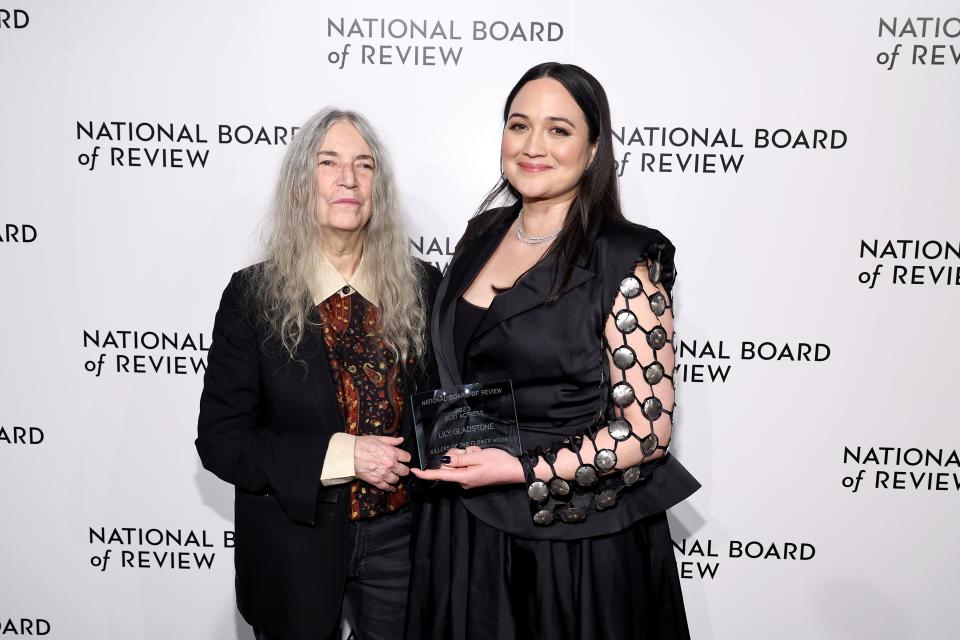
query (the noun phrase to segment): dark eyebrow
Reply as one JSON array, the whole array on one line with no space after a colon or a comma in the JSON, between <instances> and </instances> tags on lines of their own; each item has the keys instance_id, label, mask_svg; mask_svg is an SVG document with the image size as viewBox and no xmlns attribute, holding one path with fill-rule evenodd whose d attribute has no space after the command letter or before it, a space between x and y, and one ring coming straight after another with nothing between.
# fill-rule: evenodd
<instances>
[{"instance_id":1,"label":"dark eyebrow","mask_svg":"<svg viewBox=\"0 0 960 640\"><path fill-rule=\"evenodd\" d=\"M549 116L548 118L549 120L565 122L572 128L577 129L573 122L566 118L558 116Z\"/></svg>"},{"instance_id":2,"label":"dark eyebrow","mask_svg":"<svg viewBox=\"0 0 960 640\"><path fill-rule=\"evenodd\" d=\"M558 116L548 116L547 119L553 121L560 121L568 124L571 128L576 129L576 127L573 122L566 118ZM508 120L513 117L517 117L529 120L530 118L525 114L517 112L513 112L508 116Z\"/></svg>"}]
</instances>

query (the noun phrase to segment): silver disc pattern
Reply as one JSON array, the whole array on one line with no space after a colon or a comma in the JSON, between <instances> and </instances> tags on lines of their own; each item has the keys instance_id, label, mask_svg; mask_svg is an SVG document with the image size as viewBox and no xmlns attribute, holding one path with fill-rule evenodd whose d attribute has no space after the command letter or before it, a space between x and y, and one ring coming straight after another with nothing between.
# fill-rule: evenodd
<instances>
[{"instance_id":1,"label":"silver disc pattern","mask_svg":"<svg viewBox=\"0 0 960 640\"><path fill-rule=\"evenodd\" d=\"M553 512L546 509L542 509L537 511L533 517L534 522L539 525L548 525L553 523L555 517Z\"/></svg>"},{"instance_id":2,"label":"silver disc pattern","mask_svg":"<svg viewBox=\"0 0 960 640\"><path fill-rule=\"evenodd\" d=\"M659 438L655 432L652 432L641 439L641 451L645 457L653 454L656 450L659 444Z\"/></svg>"},{"instance_id":3,"label":"silver disc pattern","mask_svg":"<svg viewBox=\"0 0 960 640\"><path fill-rule=\"evenodd\" d=\"M567 481L559 477L553 477L549 483L549 489L552 494L559 497L564 497L570 494L570 486Z\"/></svg>"},{"instance_id":4,"label":"silver disc pattern","mask_svg":"<svg viewBox=\"0 0 960 640\"><path fill-rule=\"evenodd\" d=\"M659 291L649 297L649 304L652 312L658 317L662 316L665 312L667 307L665 297Z\"/></svg>"},{"instance_id":5,"label":"silver disc pattern","mask_svg":"<svg viewBox=\"0 0 960 640\"><path fill-rule=\"evenodd\" d=\"M619 288L622 295L628 299L634 298L639 295L642 290L641 282L633 275L629 275L622 280Z\"/></svg>"},{"instance_id":6,"label":"silver disc pattern","mask_svg":"<svg viewBox=\"0 0 960 640\"><path fill-rule=\"evenodd\" d=\"M594 485L597 481L599 477L596 468L588 464L583 464L576 470L575 475L576 482L582 487L589 487Z\"/></svg>"},{"instance_id":7,"label":"silver disc pattern","mask_svg":"<svg viewBox=\"0 0 960 640\"><path fill-rule=\"evenodd\" d=\"M656 396L649 396L643 402L642 407L642 411L644 415L648 420L653 421L657 420L661 416L663 409L662 403Z\"/></svg>"},{"instance_id":8,"label":"silver disc pattern","mask_svg":"<svg viewBox=\"0 0 960 640\"><path fill-rule=\"evenodd\" d=\"M648 275L650 280L653 284L657 284L660 280L662 275L662 264L657 260L650 260L648 267Z\"/></svg>"},{"instance_id":9,"label":"silver disc pattern","mask_svg":"<svg viewBox=\"0 0 960 640\"><path fill-rule=\"evenodd\" d=\"M609 489L603 491L595 497L595 502L598 509L605 509L611 507L616 503L617 495L615 491Z\"/></svg>"},{"instance_id":10,"label":"silver disc pattern","mask_svg":"<svg viewBox=\"0 0 960 640\"><path fill-rule=\"evenodd\" d=\"M621 410L606 423L607 432L616 443L628 441L632 437L638 439L643 457L652 456L660 446L659 438L653 430L642 438L626 418L624 411L630 404L637 403L643 416L652 423L666 413L673 423L675 410L665 411L661 400L653 394L639 402L633 385L628 381L627 370L640 365L644 381L653 388L667 376L666 368L654 352L653 361L645 366L625 336L641 329L648 345L655 353L671 342L669 334L657 321L651 329L644 328L628 300L644 295L652 313L660 319L671 307L664 291L646 292L640 279L631 273L619 283L619 293L628 301L622 309L611 313L617 330L623 335L623 344L615 348L605 344L614 367L621 371L622 381L611 381L610 393L614 405ZM614 507L623 488L632 486L645 479L640 465L634 465L624 470L620 477L623 484L618 488L611 488L610 479L601 484L601 474L617 470L618 458L615 444L608 448L598 448L591 462L582 460L571 481L555 476L547 482L536 480L528 485L528 495L535 504L532 510L534 522L538 525L550 525L558 519L570 524L585 521L589 510L604 510ZM646 265L650 281L656 286L663 276L663 264L657 260L648 260ZM592 488L595 493L590 504L581 505L575 495ZM578 436L565 439L564 443L580 456L580 442ZM593 438L596 432L592 431L583 436Z\"/></svg>"},{"instance_id":11,"label":"silver disc pattern","mask_svg":"<svg viewBox=\"0 0 960 640\"><path fill-rule=\"evenodd\" d=\"M659 362L653 362L644 369L644 378L649 385L656 385L661 381L664 375L664 370L663 365Z\"/></svg>"},{"instance_id":12,"label":"silver disc pattern","mask_svg":"<svg viewBox=\"0 0 960 640\"><path fill-rule=\"evenodd\" d=\"M548 486L542 481L536 480L528 486L528 497L535 502L541 502L547 498L549 494Z\"/></svg>"},{"instance_id":13,"label":"silver disc pattern","mask_svg":"<svg viewBox=\"0 0 960 640\"><path fill-rule=\"evenodd\" d=\"M572 506L570 506L562 512L561 517L562 520L567 523L575 523L582 522L586 516L586 512L583 508Z\"/></svg>"},{"instance_id":14,"label":"silver disc pattern","mask_svg":"<svg viewBox=\"0 0 960 640\"><path fill-rule=\"evenodd\" d=\"M622 333L627 334L631 333L637 329L639 322L635 314L627 308L616 313L615 324L618 330Z\"/></svg>"},{"instance_id":15,"label":"silver disc pattern","mask_svg":"<svg viewBox=\"0 0 960 640\"><path fill-rule=\"evenodd\" d=\"M622 370L630 369L637 361L636 355L632 348L626 345L614 349L612 356L615 366Z\"/></svg>"},{"instance_id":16,"label":"silver disc pattern","mask_svg":"<svg viewBox=\"0 0 960 640\"><path fill-rule=\"evenodd\" d=\"M662 327L659 326L652 329L647 335L647 341L649 346L654 350L658 350L664 347L667 342L667 335L666 330Z\"/></svg>"},{"instance_id":17,"label":"silver disc pattern","mask_svg":"<svg viewBox=\"0 0 960 640\"><path fill-rule=\"evenodd\" d=\"M635 391L629 383L621 382L614 385L612 389L612 396L615 404L620 407L626 407L635 401Z\"/></svg>"},{"instance_id":18,"label":"silver disc pattern","mask_svg":"<svg viewBox=\"0 0 960 640\"><path fill-rule=\"evenodd\" d=\"M623 418L615 418L609 422L607 427L610 435L615 441L623 441L630 437L632 433L632 426L630 422Z\"/></svg>"},{"instance_id":19,"label":"silver disc pattern","mask_svg":"<svg viewBox=\"0 0 960 640\"><path fill-rule=\"evenodd\" d=\"M594 463L598 470L602 472L610 471L615 468L617 461L617 454L611 449L607 449L605 448L598 451L595 456Z\"/></svg>"}]
</instances>

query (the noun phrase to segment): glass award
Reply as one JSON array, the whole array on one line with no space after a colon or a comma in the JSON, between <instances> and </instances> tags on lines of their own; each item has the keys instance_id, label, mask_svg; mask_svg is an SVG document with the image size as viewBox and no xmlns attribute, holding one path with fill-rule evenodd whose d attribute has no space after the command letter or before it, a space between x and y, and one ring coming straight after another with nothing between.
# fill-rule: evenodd
<instances>
[{"instance_id":1,"label":"glass award","mask_svg":"<svg viewBox=\"0 0 960 640\"><path fill-rule=\"evenodd\" d=\"M452 448L464 449L469 446L500 448L515 456L522 453L511 379L486 382L480 382L419 393L411 397L415 435L422 469L432 469L441 466L441 458Z\"/></svg>"}]
</instances>

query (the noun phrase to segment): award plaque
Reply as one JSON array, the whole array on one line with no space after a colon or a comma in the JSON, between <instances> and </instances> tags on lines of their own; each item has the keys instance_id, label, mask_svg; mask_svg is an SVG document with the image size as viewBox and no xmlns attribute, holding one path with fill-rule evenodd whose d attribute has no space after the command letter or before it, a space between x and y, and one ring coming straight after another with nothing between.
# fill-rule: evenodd
<instances>
[{"instance_id":1,"label":"award plaque","mask_svg":"<svg viewBox=\"0 0 960 640\"><path fill-rule=\"evenodd\" d=\"M516 456L521 453L519 433L511 379L486 382L481 382L415 394L411 397L414 428L422 469L438 468L441 464L441 458L452 448L464 449L469 446L500 448Z\"/></svg>"}]
</instances>

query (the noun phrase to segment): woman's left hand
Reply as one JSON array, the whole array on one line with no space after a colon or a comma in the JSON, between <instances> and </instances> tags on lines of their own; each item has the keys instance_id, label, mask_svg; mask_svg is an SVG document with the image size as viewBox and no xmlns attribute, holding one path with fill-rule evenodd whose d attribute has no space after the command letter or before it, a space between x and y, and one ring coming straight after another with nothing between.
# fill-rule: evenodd
<instances>
[{"instance_id":1,"label":"woman's left hand","mask_svg":"<svg viewBox=\"0 0 960 640\"><path fill-rule=\"evenodd\" d=\"M421 470L416 468L409 469L416 477L426 480L437 480L457 483L466 489L492 485L519 483L524 482L523 469L518 458L500 449L471 446L464 450L454 449L447 452L450 462L444 464L438 469Z\"/></svg>"}]
</instances>

